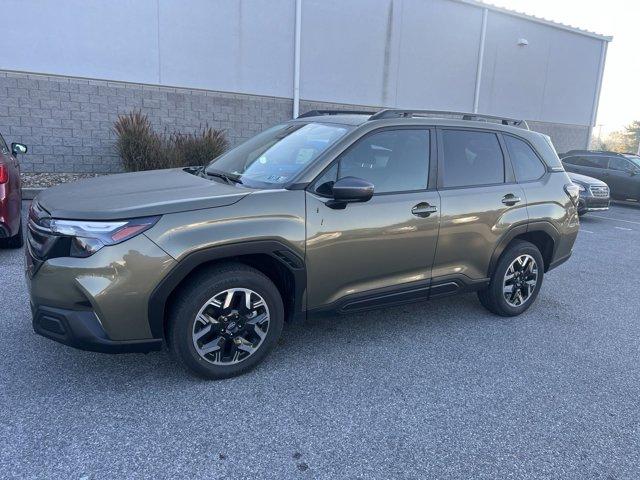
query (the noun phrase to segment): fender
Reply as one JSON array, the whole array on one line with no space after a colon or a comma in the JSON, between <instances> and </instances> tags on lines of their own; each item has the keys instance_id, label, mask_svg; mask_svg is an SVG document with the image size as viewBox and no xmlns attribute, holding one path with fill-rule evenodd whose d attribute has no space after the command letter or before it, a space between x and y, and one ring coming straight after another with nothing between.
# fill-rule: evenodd
<instances>
[{"instance_id":1,"label":"fender","mask_svg":"<svg viewBox=\"0 0 640 480\"><path fill-rule=\"evenodd\" d=\"M488 276L491 276L500 257L511 241L518 236L524 234L539 231L546 233L551 237L554 243L552 258L554 258L560 235L558 231L552 223L547 221L535 221L527 224L515 226L506 232L503 236L494 250L490 262ZM550 268L547 264L547 270Z\"/></svg>"},{"instance_id":2,"label":"fender","mask_svg":"<svg viewBox=\"0 0 640 480\"><path fill-rule=\"evenodd\" d=\"M219 260L246 255L266 254L274 258L293 275L294 283L293 316L297 317L304 312L304 297L306 290L306 271L304 260L289 247L283 243L273 240L266 241L251 241L235 243L198 250L187 255L163 278L153 291L148 302L148 318L150 329L154 338L162 338L164 334L164 321L166 301L180 283L193 271L199 266L214 260Z\"/></svg>"}]
</instances>

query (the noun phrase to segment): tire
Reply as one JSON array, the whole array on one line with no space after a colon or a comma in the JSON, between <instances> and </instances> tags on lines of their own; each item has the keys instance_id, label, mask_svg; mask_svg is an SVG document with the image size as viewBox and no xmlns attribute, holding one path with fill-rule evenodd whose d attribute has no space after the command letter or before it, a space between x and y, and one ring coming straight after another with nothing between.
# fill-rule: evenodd
<instances>
[{"instance_id":1,"label":"tire","mask_svg":"<svg viewBox=\"0 0 640 480\"><path fill-rule=\"evenodd\" d=\"M0 245L1 247L13 249L22 248L24 244L23 232L22 223L21 219L18 232L14 236L0 240Z\"/></svg>"},{"instance_id":2,"label":"tire","mask_svg":"<svg viewBox=\"0 0 640 480\"><path fill-rule=\"evenodd\" d=\"M279 291L272 281L258 270L242 264L230 263L209 268L192 277L177 293L169 311L168 324L168 342L171 352L183 366L196 375L208 379L221 379L240 375L250 370L262 361L275 346L281 334L284 321L284 307ZM228 306L226 299L231 291L231 300ZM246 303L253 304L251 309L246 309ZM217 351L205 353L213 348ZM259 305L254 310L253 305Z\"/></svg>"},{"instance_id":3,"label":"tire","mask_svg":"<svg viewBox=\"0 0 640 480\"><path fill-rule=\"evenodd\" d=\"M544 262L541 254L537 247L531 243L523 240L515 240L502 254L493 273L488 287L478 292L478 297L482 305L491 312L498 315L508 317L519 315L528 309L535 301L542 285L544 273ZM512 305L518 302L517 296L513 299L514 294L510 293L504 293L505 283L505 276L513 263L523 258L527 260L527 256L535 261L536 273L535 284L530 292L526 285L519 289L512 286L512 292L520 291L520 299L527 293L526 301L518 305ZM521 274L522 278L529 278L533 275L528 271ZM514 302L510 303L505 296L509 295ZM509 280L510 287L516 280ZM526 269L531 268L528 259ZM527 283L534 282L531 278ZM513 273L520 273L517 269Z\"/></svg>"}]
</instances>

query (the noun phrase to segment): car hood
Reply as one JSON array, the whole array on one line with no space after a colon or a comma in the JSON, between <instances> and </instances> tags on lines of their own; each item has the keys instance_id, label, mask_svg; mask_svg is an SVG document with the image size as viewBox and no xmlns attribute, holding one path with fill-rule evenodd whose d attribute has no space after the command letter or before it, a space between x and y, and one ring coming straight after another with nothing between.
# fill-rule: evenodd
<instances>
[{"instance_id":1,"label":"car hood","mask_svg":"<svg viewBox=\"0 0 640 480\"><path fill-rule=\"evenodd\" d=\"M579 174L571 172L567 172L567 173L573 183L574 182L579 183L587 185L600 186L607 186L606 183L598 179L584 175Z\"/></svg>"},{"instance_id":2,"label":"car hood","mask_svg":"<svg viewBox=\"0 0 640 480\"><path fill-rule=\"evenodd\" d=\"M50 214L52 218L92 220L111 220L158 215L198 209L226 206L237 202L253 190L241 186L223 183L193 175L181 169L168 169L102 176L72 183L55 186L44 191L37 196L37 203Z\"/></svg>"}]
</instances>

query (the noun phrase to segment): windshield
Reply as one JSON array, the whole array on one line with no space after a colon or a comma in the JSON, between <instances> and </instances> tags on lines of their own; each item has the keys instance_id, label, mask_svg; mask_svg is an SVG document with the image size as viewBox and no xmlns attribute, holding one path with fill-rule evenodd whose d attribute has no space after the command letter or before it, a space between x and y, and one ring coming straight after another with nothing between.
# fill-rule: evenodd
<instances>
[{"instance_id":1,"label":"windshield","mask_svg":"<svg viewBox=\"0 0 640 480\"><path fill-rule=\"evenodd\" d=\"M640 156L631 154L629 154L625 155L625 157L632 161L636 166L640 167Z\"/></svg>"},{"instance_id":2,"label":"windshield","mask_svg":"<svg viewBox=\"0 0 640 480\"><path fill-rule=\"evenodd\" d=\"M252 187L270 187L286 183L296 176L300 171L350 130L350 126L316 123L295 123L278 125L259 134L214 160L206 167L205 172L211 175L222 174L234 180Z\"/></svg>"}]
</instances>

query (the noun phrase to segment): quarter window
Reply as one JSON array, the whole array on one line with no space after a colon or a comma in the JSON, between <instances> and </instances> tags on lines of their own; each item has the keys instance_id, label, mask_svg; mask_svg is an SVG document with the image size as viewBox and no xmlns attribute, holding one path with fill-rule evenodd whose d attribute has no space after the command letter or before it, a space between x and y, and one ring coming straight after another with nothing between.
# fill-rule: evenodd
<instances>
[{"instance_id":1,"label":"quarter window","mask_svg":"<svg viewBox=\"0 0 640 480\"><path fill-rule=\"evenodd\" d=\"M504 157L497 137L494 133L462 130L447 130L442 131L444 157L443 174L443 187L456 187L486 185L504 183L505 178L504 169Z\"/></svg>"},{"instance_id":2,"label":"quarter window","mask_svg":"<svg viewBox=\"0 0 640 480\"><path fill-rule=\"evenodd\" d=\"M546 169L538 157L529 145L525 142L517 138L508 135L504 135L505 142L514 168L517 181L522 182L536 180L544 175Z\"/></svg>"},{"instance_id":3,"label":"quarter window","mask_svg":"<svg viewBox=\"0 0 640 480\"><path fill-rule=\"evenodd\" d=\"M383 193L422 190L427 188L428 180L430 140L429 130L417 129L396 130L394 129L372 134L359 141L339 158L337 173L330 169L323 176L338 174L338 179L350 176L361 178L373 183L375 193ZM323 178L319 182L319 188L330 179Z\"/></svg>"}]
</instances>

